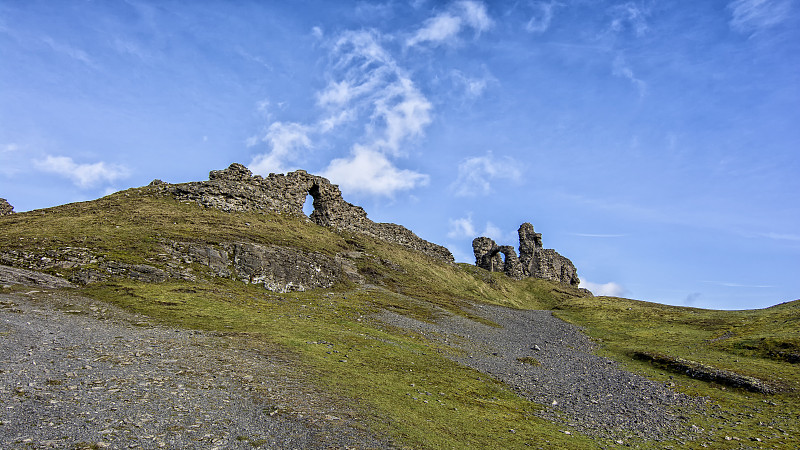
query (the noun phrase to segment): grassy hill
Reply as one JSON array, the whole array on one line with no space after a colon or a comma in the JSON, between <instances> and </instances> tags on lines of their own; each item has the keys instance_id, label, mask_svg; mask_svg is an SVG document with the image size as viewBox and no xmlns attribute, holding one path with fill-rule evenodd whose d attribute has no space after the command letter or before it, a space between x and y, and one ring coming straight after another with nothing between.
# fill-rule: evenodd
<instances>
[{"instance_id":1,"label":"grassy hill","mask_svg":"<svg viewBox=\"0 0 800 450\"><path fill-rule=\"evenodd\" d=\"M565 321L581 326L598 343L601 354L622 363L628 369L669 385L678 391L709 398L709 409L685 419L704 430L704 437L695 441L666 443L635 440L628 444L655 448L711 445L715 448L800 448L800 369L800 301L752 311L716 311L669 306L620 298L587 297L572 287L537 279L518 281L465 264L447 265L401 247L354 233L344 233L316 225L303 216L224 212L157 195L152 187L126 190L97 200L0 217L0 263L39 270L66 278L107 261L191 274L193 280L173 278L156 284L116 277L79 287L80 294L143 314L163 323L242 336L251 341L276 344L302 361L298 371L341 398L352 400L363 413L364 425L391 436L396 443L416 448L521 448L535 443L542 447L599 448L617 444L577 433L565 434L563 424L555 424L534 415L540 406L521 398L508 387L486 375L457 364L444 356L449 350L414 333L386 326L373 317L385 309L431 322L442 309L469 317L467 306L478 302L524 309L549 309ZM207 266L184 260L178 268L164 254L165 242L190 242L213 245L238 241L291 247L332 257L350 251L364 285L343 279L332 288L280 294L213 274ZM414 384L441 394L438 407L423 406L406 394ZM767 393L728 384L722 379L703 374L735 374L767 388ZM73 254L74 261L55 264Z\"/></svg>"}]
</instances>

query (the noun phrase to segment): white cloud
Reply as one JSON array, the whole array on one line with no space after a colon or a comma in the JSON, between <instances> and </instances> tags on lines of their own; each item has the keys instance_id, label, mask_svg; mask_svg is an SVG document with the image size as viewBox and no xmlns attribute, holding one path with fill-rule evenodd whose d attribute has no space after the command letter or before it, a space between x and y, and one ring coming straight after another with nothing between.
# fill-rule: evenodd
<instances>
[{"instance_id":1,"label":"white cloud","mask_svg":"<svg viewBox=\"0 0 800 450\"><path fill-rule=\"evenodd\" d=\"M427 20L423 28L419 29L415 35L407 40L406 45L410 47L421 43L428 42L436 44L449 40L455 37L461 31L463 20L459 17L453 16L448 13L444 13Z\"/></svg>"},{"instance_id":2,"label":"white cloud","mask_svg":"<svg viewBox=\"0 0 800 450\"><path fill-rule=\"evenodd\" d=\"M525 27L526 31L533 33L542 33L549 29L554 13L554 8L560 4L554 2L537 2L533 5L536 11L527 23Z\"/></svg>"},{"instance_id":3,"label":"white cloud","mask_svg":"<svg viewBox=\"0 0 800 450\"><path fill-rule=\"evenodd\" d=\"M515 160L509 157L499 158L495 158L490 151L485 156L471 157L464 160L459 164L457 180L450 186L456 196L468 196L487 195L492 191L491 182L497 179L504 179L514 181L518 181L521 177L520 164Z\"/></svg>"},{"instance_id":4,"label":"white cloud","mask_svg":"<svg viewBox=\"0 0 800 450\"><path fill-rule=\"evenodd\" d=\"M111 183L118 179L127 177L129 173L124 166L99 162L92 164L79 164L74 162L72 158L65 156L56 156L48 155L42 160L38 160L34 161L35 166L41 171L58 174L72 180L74 184L81 188L90 188L101 182L106 182Z\"/></svg>"},{"instance_id":5,"label":"white cloud","mask_svg":"<svg viewBox=\"0 0 800 450\"><path fill-rule=\"evenodd\" d=\"M428 183L429 176L409 170L401 170L396 167L381 153L365 147L356 145L350 157L334 159L327 168L323 171L322 175L339 185L342 189L347 191L390 196L398 191L408 190Z\"/></svg>"},{"instance_id":6,"label":"white cloud","mask_svg":"<svg viewBox=\"0 0 800 450\"><path fill-rule=\"evenodd\" d=\"M400 157L402 143L409 138L423 136L425 127L431 123L432 105L391 55L381 44L381 36L374 31L347 31L337 39L332 50L333 63L330 71L331 79L325 89L317 95L317 104L327 111L317 126L325 133L346 121L352 121L362 118L366 123L364 139L360 144L381 152L388 152Z\"/></svg>"},{"instance_id":7,"label":"white cloud","mask_svg":"<svg viewBox=\"0 0 800 450\"><path fill-rule=\"evenodd\" d=\"M646 94L647 88L647 84L642 80L636 77L632 69L621 54L618 54L613 62L612 71L613 75L627 79L632 83L637 90L640 98Z\"/></svg>"},{"instance_id":8,"label":"white cloud","mask_svg":"<svg viewBox=\"0 0 800 450\"><path fill-rule=\"evenodd\" d=\"M422 93L416 88L411 80L401 76L396 82L387 87L376 100L373 117L381 119L384 125L383 137L374 142L374 145L395 153L400 152L400 144L407 138L421 136L425 127L431 122L430 112L432 105Z\"/></svg>"},{"instance_id":9,"label":"white cloud","mask_svg":"<svg viewBox=\"0 0 800 450\"><path fill-rule=\"evenodd\" d=\"M791 3L789 0L736 0L729 3L727 7L731 12L732 16L729 23L732 29L738 32L747 33L756 32L762 29L770 27L779 23L786 19L790 13Z\"/></svg>"},{"instance_id":10,"label":"white cloud","mask_svg":"<svg viewBox=\"0 0 800 450\"><path fill-rule=\"evenodd\" d=\"M478 236L473 224L471 214L465 217L449 220L450 229L448 232L447 237L454 239L461 238L474 238Z\"/></svg>"},{"instance_id":11,"label":"white cloud","mask_svg":"<svg viewBox=\"0 0 800 450\"><path fill-rule=\"evenodd\" d=\"M579 287L590 290L594 295L598 296L621 297L627 293L627 289L617 283L611 282L603 284L594 283L581 279Z\"/></svg>"},{"instance_id":12,"label":"white cloud","mask_svg":"<svg viewBox=\"0 0 800 450\"><path fill-rule=\"evenodd\" d=\"M425 43L429 43L435 46L444 43L453 43L461 31L467 27L472 28L477 34L488 29L493 25L493 21L488 15L485 5L481 2L469 1L461 1L452 5L449 11L443 12L427 20L423 26L411 37L406 42L406 46L410 47Z\"/></svg>"},{"instance_id":13,"label":"white cloud","mask_svg":"<svg viewBox=\"0 0 800 450\"><path fill-rule=\"evenodd\" d=\"M487 30L493 26L493 21L488 15L486 7L482 2L472 1L461 1L456 3L456 7L461 10L463 19L474 29L479 32Z\"/></svg>"},{"instance_id":14,"label":"white cloud","mask_svg":"<svg viewBox=\"0 0 800 450\"><path fill-rule=\"evenodd\" d=\"M309 136L311 129L305 125L294 123L274 122L269 127L265 135L261 140L269 145L271 149L269 153L256 155L248 166L253 173L266 174L271 172L280 173L287 171L286 163L297 161L304 151L312 146L311 140Z\"/></svg>"}]
</instances>

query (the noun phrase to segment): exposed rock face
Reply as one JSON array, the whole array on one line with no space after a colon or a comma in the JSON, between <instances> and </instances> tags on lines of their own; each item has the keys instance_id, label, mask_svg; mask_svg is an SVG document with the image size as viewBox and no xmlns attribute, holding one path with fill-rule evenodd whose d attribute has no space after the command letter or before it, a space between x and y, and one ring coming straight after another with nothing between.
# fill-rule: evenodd
<instances>
[{"instance_id":1,"label":"exposed rock face","mask_svg":"<svg viewBox=\"0 0 800 450\"><path fill-rule=\"evenodd\" d=\"M313 288L327 288L333 286L340 278L342 271L340 266L333 259L318 253L306 253L300 252L296 249L276 246L266 246L249 243L233 244L232 253L232 264L237 278L251 284L261 284L270 291L277 292L302 291Z\"/></svg>"},{"instance_id":2,"label":"exposed rock face","mask_svg":"<svg viewBox=\"0 0 800 450\"><path fill-rule=\"evenodd\" d=\"M0 198L0 216L14 213L12 204L9 204L7 200L3 198Z\"/></svg>"},{"instance_id":3,"label":"exposed rock face","mask_svg":"<svg viewBox=\"0 0 800 450\"><path fill-rule=\"evenodd\" d=\"M0 265L0 285L10 284L11 285L17 284L21 285L45 287L46 288L55 288L76 287L62 278L34 271Z\"/></svg>"},{"instance_id":4,"label":"exposed rock face","mask_svg":"<svg viewBox=\"0 0 800 450\"><path fill-rule=\"evenodd\" d=\"M529 223L523 223L518 230L520 245L520 256L518 257L512 246L498 246L492 239L485 237L479 237L473 240L473 251L476 258L476 265L489 271L504 272L511 278L520 279L527 277L533 277L556 281L578 287L579 281L576 270L571 261L551 249L543 249L541 234L535 232L533 226ZM504 261L500 254L505 256Z\"/></svg>"},{"instance_id":5,"label":"exposed rock face","mask_svg":"<svg viewBox=\"0 0 800 450\"><path fill-rule=\"evenodd\" d=\"M286 174L271 174L265 178L251 173L245 166L235 163L226 169L210 172L208 181L179 184L155 185L179 199L194 201L204 206L229 211L275 212L302 215L304 204L308 195L312 196L314 210L309 218L319 225L367 235L416 250L438 260L453 263L454 259L450 251L443 247L421 239L405 227L389 223L377 223L369 220L363 208L350 204L344 200L338 186L332 184L326 179L300 170Z\"/></svg>"}]
</instances>

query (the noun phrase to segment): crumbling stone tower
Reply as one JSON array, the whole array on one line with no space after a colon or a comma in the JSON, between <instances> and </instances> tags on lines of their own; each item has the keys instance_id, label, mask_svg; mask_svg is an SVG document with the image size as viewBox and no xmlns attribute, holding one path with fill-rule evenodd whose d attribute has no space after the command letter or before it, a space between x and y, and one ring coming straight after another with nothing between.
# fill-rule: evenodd
<instances>
[{"instance_id":1,"label":"crumbling stone tower","mask_svg":"<svg viewBox=\"0 0 800 450\"><path fill-rule=\"evenodd\" d=\"M479 237L473 240L473 250L476 260L476 265L490 271L506 273L510 278L519 279L530 277L539 278L556 281L578 287L579 281L576 269L571 261L559 254L555 250L543 248L541 233L536 233L532 224L523 222L518 231L519 239L519 258L511 245L498 246L492 239L485 237Z\"/></svg>"}]
</instances>

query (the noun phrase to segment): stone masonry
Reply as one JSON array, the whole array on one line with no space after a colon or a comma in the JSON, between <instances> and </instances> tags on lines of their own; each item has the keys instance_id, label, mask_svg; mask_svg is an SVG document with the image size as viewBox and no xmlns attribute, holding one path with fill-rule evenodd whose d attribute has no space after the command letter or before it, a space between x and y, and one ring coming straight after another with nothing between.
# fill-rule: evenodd
<instances>
[{"instance_id":1,"label":"stone masonry","mask_svg":"<svg viewBox=\"0 0 800 450\"><path fill-rule=\"evenodd\" d=\"M243 165L235 163L223 170L211 171L208 181L173 184L150 183L151 185L167 192L179 199L195 201L203 206L229 211L275 212L302 215L302 209L308 195L312 196L314 210L309 219L319 225L341 230L363 234L421 252L435 259L449 263L455 262L453 256L446 248L421 239L405 227L389 223L377 223L370 220L363 208L349 203L344 200L338 187L323 177L310 174L303 170L280 174L270 174L266 177L255 176Z\"/></svg>"},{"instance_id":2,"label":"stone masonry","mask_svg":"<svg viewBox=\"0 0 800 450\"><path fill-rule=\"evenodd\" d=\"M511 245L498 246L492 239L485 237L479 237L473 240L473 250L476 260L476 265L489 271L504 272L511 278L518 279L529 277L539 278L556 281L574 286L579 286L579 280L575 267L570 260L551 249L543 249L541 233L536 233L531 223L523 223L518 231L520 245L519 258Z\"/></svg>"},{"instance_id":3,"label":"stone masonry","mask_svg":"<svg viewBox=\"0 0 800 450\"><path fill-rule=\"evenodd\" d=\"M0 216L4 215L8 215L13 213L13 205L9 204L7 200L3 198L0 198Z\"/></svg>"}]
</instances>

